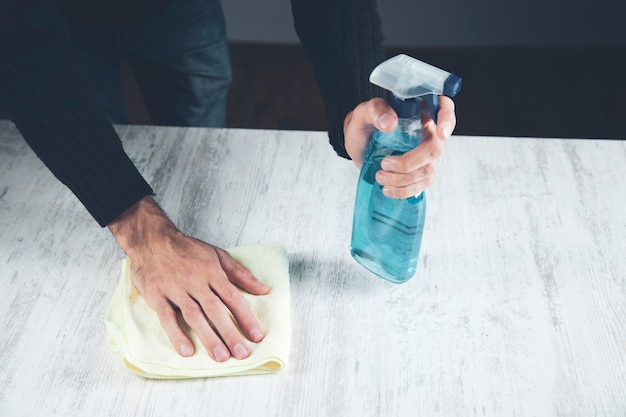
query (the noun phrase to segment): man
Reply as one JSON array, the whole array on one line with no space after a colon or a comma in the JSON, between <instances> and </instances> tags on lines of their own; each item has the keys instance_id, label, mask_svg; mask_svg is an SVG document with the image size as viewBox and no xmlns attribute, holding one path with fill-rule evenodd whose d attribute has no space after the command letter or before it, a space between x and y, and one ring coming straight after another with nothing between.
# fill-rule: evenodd
<instances>
[{"instance_id":1,"label":"man","mask_svg":"<svg viewBox=\"0 0 626 417\"><path fill-rule=\"evenodd\" d=\"M75 51L82 41L79 28L83 18L106 29L133 28L171 15L171 8L206 2L215 4L215 0L161 0L154 2L138 0L75 3L63 1L61 9L55 0L0 0L0 96L17 127L32 148L59 180L69 187L101 226L107 226L131 261L133 282L158 317L173 346L183 356L194 355L195 348L178 323L178 313L196 333L213 359L223 362L231 357L242 359L250 354L245 338L258 343L264 338L264 331L239 292L238 287L253 294L265 294L270 290L223 250L181 233L152 198L153 191L126 155L110 121L115 108L99 103L86 75L85 61L76 62ZM382 31L374 0L323 0L315 1L291 0L296 29L311 60L324 101L328 120L330 142L340 156L350 158L360 167L365 149L375 130L389 131L395 128L398 117L382 97L382 92L368 83L369 72L383 60ZM419 147L401 156L387 156L377 177L388 197L403 198L417 194L432 183L437 161L443 150L443 142L455 127L454 104L449 98L441 97L438 127L429 119L424 120L424 140ZM195 26L181 23L180 28ZM68 31L68 21L75 38Z\"/></svg>"}]
</instances>

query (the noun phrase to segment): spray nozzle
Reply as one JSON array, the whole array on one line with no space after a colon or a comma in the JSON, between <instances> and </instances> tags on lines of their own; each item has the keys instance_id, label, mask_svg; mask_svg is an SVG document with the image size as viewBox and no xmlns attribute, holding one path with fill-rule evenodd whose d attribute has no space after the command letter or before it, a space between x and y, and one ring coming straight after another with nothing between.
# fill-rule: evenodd
<instances>
[{"instance_id":1,"label":"spray nozzle","mask_svg":"<svg viewBox=\"0 0 626 417\"><path fill-rule=\"evenodd\" d=\"M457 76L404 54L400 54L381 63L370 73L370 82L390 91L395 98L391 100L395 110L401 110L410 106L402 106L400 102L394 103L397 98L401 101L410 100L419 102L418 98L426 101L431 116L436 123L439 106L438 95L453 97L458 93L461 87L461 79Z\"/></svg>"}]
</instances>

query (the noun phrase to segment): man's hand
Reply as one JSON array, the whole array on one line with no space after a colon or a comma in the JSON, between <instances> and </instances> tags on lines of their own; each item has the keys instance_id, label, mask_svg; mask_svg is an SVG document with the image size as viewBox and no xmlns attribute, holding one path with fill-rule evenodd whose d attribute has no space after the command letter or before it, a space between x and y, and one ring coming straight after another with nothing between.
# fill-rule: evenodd
<instances>
[{"instance_id":1,"label":"man's hand","mask_svg":"<svg viewBox=\"0 0 626 417\"><path fill-rule=\"evenodd\" d=\"M180 232L166 215L150 197L145 197L127 210L117 219L109 224L109 228L122 248L130 258L132 281L149 305L157 314L161 324L178 353L183 356L192 356L195 350L194 346L182 329L179 320L179 312L185 322L193 329L212 358L219 362L225 361L232 356L238 359L245 359L251 353L238 327L250 341L259 342L265 337L262 327L250 310L238 287L253 294L260 295L268 293L269 288L253 276L250 271L234 260L223 250L188 236Z\"/></svg>"},{"instance_id":2,"label":"man's hand","mask_svg":"<svg viewBox=\"0 0 626 417\"><path fill-rule=\"evenodd\" d=\"M440 106L437 126L426 111L422 119L423 140L418 147L400 156L386 156L381 163L381 169L376 175L376 179L383 187L383 192L386 196L394 198L407 198L418 194L433 183L438 159L442 155L444 148L444 141L450 136L456 125L456 119L454 111L454 102L446 96L439 96L439 102ZM344 124L345 149L359 169L362 165L365 152L372 135L378 130L388 132L396 128L398 120L396 113L384 99L376 98L360 104L346 116Z\"/></svg>"}]
</instances>

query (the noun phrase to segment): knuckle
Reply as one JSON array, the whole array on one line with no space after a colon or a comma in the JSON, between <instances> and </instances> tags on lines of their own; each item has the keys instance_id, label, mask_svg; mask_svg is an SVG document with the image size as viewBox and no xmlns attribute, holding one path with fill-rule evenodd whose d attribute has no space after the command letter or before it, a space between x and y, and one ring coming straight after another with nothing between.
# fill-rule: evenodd
<instances>
[{"instance_id":1,"label":"knuckle","mask_svg":"<svg viewBox=\"0 0 626 417\"><path fill-rule=\"evenodd\" d=\"M217 297L213 296L211 297L207 297L202 300L202 309L206 315L210 320L214 320L220 317L225 308L223 302Z\"/></svg>"},{"instance_id":2,"label":"knuckle","mask_svg":"<svg viewBox=\"0 0 626 417\"><path fill-rule=\"evenodd\" d=\"M442 99L442 104L446 109L447 110L454 112L455 108L455 103L453 99L449 97L445 96L440 96L440 99Z\"/></svg>"},{"instance_id":3,"label":"knuckle","mask_svg":"<svg viewBox=\"0 0 626 417\"><path fill-rule=\"evenodd\" d=\"M155 310L157 315L162 323L171 323L176 321L177 320L175 311L171 306L167 305L161 305Z\"/></svg>"},{"instance_id":4,"label":"knuckle","mask_svg":"<svg viewBox=\"0 0 626 417\"><path fill-rule=\"evenodd\" d=\"M387 102L387 101L382 98L378 97L375 97L364 103L360 103L375 109L382 107L387 107L389 106Z\"/></svg>"},{"instance_id":5,"label":"knuckle","mask_svg":"<svg viewBox=\"0 0 626 417\"><path fill-rule=\"evenodd\" d=\"M443 154L444 148L443 150L443 146L440 142L439 144L440 141L436 141L430 149L430 157L433 159L437 159Z\"/></svg>"},{"instance_id":6,"label":"knuckle","mask_svg":"<svg viewBox=\"0 0 626 417\"><path fill-rule=\"evenodd\" d=\"M423 174L427 177L434 175L436 169L434 165L435 164L428 164L424 166L423 170Z\"/></svg>"},{"instance_id":7,"label":"knuckle","mask_svg":"<svg viewBox=\"0 0 626 417\"><path fill-rule=\"evenodd\" d=\"M406 173L410 171L410 162L409 158L407 154L405 154L395 160L394 163L394 170L397 172L402 173Z\"/></svg>"},{"instance_id":8,"label":"knuckle","mask_svg":"<svg viewBox=\"0 0 626 417\"><path fill-rule=\"evenodd\" d=\"M233 275L233 277L240 281L248 280L253 277L252 276L251 272L244 266L243 265L239 263L235 263L232 267L232 271L228 271Z\"/></svg>"},{"instance_id":9,"label":"knuckle","mask_svg":"<svg viewBox=\"0 0 626 417\"><path fill-rule=\"evenodd\" d=\"M231 285L227 285L220 291L219 295L222 300L225 304L229 305L237 301L242 297L238 289Z\"/></svg>"},{"instance_id":10,"label":"knuckle","mask_svg":"<svg viewBox=\"0 0 626 417\"><path fill-rule=\"evenodd\" d=\"M366 112L371 118L376 119L384 113L388 113L392 110L389 104L385 99L378 97L369 100L358 105L357 109L362 106L363 106L362 110Z\"/></svg>"},{"instance_id":11,"label":"knuckle","mask_svg":"<svg viewBox=\"0 0 626 417\"><path fill-rule=\"evenodd\" d=\"M181 306L179 306L181 313L182 314L186 321L193 319L199 316L201 312L199 307L198 304L193 301L183 303Z\"/></svg>"},{"instance_id":12,"label":"knuckle","mask_svg":"<svg viewBox=\"0 0 626 417\"><path fill-rule=\"evenodd\" d=\"M350 117L351 119L356 116L357 117L361 117L364 115L369 113L373 107L371 103L372 102L362 102L357 105L351 113Z\"/></svg>"}]
</instances>

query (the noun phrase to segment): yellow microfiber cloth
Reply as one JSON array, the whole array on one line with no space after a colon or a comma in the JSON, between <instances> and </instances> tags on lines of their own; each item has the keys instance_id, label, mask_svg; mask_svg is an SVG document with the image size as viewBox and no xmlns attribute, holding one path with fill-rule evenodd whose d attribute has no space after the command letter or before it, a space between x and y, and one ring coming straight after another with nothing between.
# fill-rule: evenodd
<instances>
[{"instance_id":1,"label":"yellow microfiber cloth","mask_svg":"<svg viewBox=\"0 0 626 417\"><path fill-rule=\"evenodd\" d=\"M248 358L241 360L231 358L224 362L216 362L210 357L194 332L187 328L188 333L196 348L194 355L186 358L179 355L171 344L156 315L133 285L130 276L130 263L127 258L122 261L121 279L116 289L105 317L109 338L109 344L120 356L127 367L143 377L159 379L176 379L258 374L279 372L287 365L290 348L290 297L288 261L284 246L279 243L237 247L228 250L232 257L245 266L260 280L272 288L267 295L257 296L241 292L265 330L265 338L259 343L248 342L251 352Z\"/></svg>"}]
</instances>

